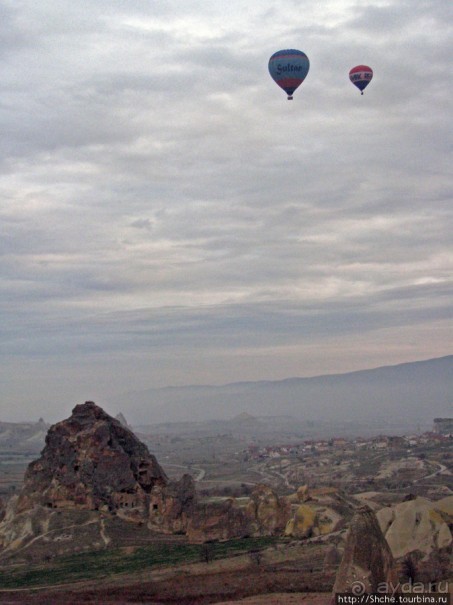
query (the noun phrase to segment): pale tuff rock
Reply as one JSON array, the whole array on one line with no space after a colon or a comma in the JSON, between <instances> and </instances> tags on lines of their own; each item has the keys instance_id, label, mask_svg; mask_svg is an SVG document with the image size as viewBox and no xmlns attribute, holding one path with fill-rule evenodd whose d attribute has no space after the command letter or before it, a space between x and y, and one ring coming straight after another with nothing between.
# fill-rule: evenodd
<instances>
[{"instance_id":1,"label":"pale tuff rock","mask_svg":"<svg viewBox=\"0 0 453 605\"><path fill-rule=\"evenodd\" d=\"M433 507L443 515L447 523L452 524L453 522L453 495L451 495L438 500L433 503Z\"/></svg>"},{"instance_id":2,"label":"pale tuff rock","mask_svg":"<svg viewBox=\"0 0 453 605\"><path fill-rule=\"evenodd\" d=\"M97 511L68 509L58 510L36 505L31 509L20 513L16 512L14 498L8 504L8 511L4 520L0 525L0 556L2 561L10 557L14 557L16 561L28 561L30 557L40 559L50 556L68 554L83 550L94 550L106 545L109 539L103 533L103 524L101 515Z\"/></svg>"},{"instance_id":3,"label":"pale tuff rock","mask_svg":"<svg viewBox=\"0 0 453 605\"><path fill-rule=\"evenodd\" d=\"M305 538L325 535L337 530L344 524L344 518L331 508L320 505L315 502L311 502L308 504L302 504L296 507L292 517L288 522L285 529L285 535L297 538Z\"/></svg>"},{"instance_id":4,"label":"pale tuff rock","mask_svg":"<svg viewBox=\"0 0 453 605\"><path fill-rule=\"evenodd\" d=\"M428 499L417 497L394 506L381 509L377 514L378 521L395 558L402 557L412 552L418 551L427 557L433 552L449 547L452 542L452 535L448 525L442 516L448 515L448 510L451 505L448 498L436 505Z\"/></svg>"},{"instance_id":5,"label":"pale tuff rock","mask_svg":"<svg viewBox=\"0 0 453 605\"><path fill-rule=\"evenodd\" d=\"M307 505L300 505L296 510L292 519L289 520L285 529L285 535L297 538L306 538L314 535L314 531L317 524L317 514L315 509Z\"/></svg>"},{"instance_id":6,"label":"pale tuff rock","mask_svg":"<svg viewBox=\"0 0 453 605\"><path fill-rule=\"evenodd\" d=\"M272 535L280 533L285 529L290 513L290 506L286 499L280 497L271 488L263 484L258 484L252 492L249 503L246 510L246 514L252 523L252 533L257 536L262 535Z\"/></svg>"},{"instance_id":7,"label":"pale tuff rock","mask_svg":"<svg viewBox=\"0 0 453 605\"><path fill-rule=\"evenodd\" d=\"M39 515L31 514L29 510L27 513L19 514L16 513L16 508L18 496L13 496L8 502L3 520L0 524L0 548L12 548L13 550L19 547L25 542L33 537L36 530L40 531L43 528L37 527L36 522L42 519L45 524L45 515Z\"/></svg>"},{"instance_id":8,"label":"pale tuff rock","mask_svg":"<svg viewBox=\"0 0 453 605\"><path fill-rule=\"evenodd\" d=\"M316 536L322 536L342 528L345 523L345 509L347 514L351 504L340 491L332 488L309 489L306 484L298 488L296 492L285 498L291 505L291 513L285 528L285 535L297 538L306 538Z\"/></svg>"},{"instance_id":9,"label":"pale tuff rock","mask_svg":"<svg viewBox=\"0 0 453 605\"><path fill-rule=\"evenodd\" d=\"M309 486L305 484L299 487L296 492L296 496L298 501L301 502L306 502L310 500L311 498L310 489L309 491Z\"/></svg>"}]
</instances>

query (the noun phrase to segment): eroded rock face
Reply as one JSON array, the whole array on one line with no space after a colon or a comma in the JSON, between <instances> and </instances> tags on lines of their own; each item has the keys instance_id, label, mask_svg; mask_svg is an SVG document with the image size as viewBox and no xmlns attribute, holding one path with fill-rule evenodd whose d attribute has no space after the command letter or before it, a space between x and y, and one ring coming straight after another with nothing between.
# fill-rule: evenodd
<instances>
[{"instance_id":1,"label":"eroded rock face","mask_svg":"<svg viewBox=\"0 0 453 605\"><path fill-rule=\"evenodd\" d=\"M252 535L257 536L274 535L283 532L290 516L290 505L284 498L280 498L270 487L263 484L258 484L252 492L246 512L252 524Z\"/></svg>"},{"instance_id":2,"label":"eroded rock face","mask_svg":"<svg viewBox=\"0 0 453 605\"><path fill-rule=\"evenodd\" d=\"M150 491L156 486L165 486L168 482L167 477L155 458L131 431L92 402L75 406L70 418L51 427L48 432L45 445L40 458L29 465L24 478L24 486L19 497L16 508L17 512L27 510L38 504L50 508L67 508L114 511L121 516L139 520L147 517Z\"/></svg>"},{"instance_id":3,"label":"eroded rock face","mask_svg":"<svg viewBox=\"0 0 453 605\"><path fill-rule=\"evenodd\" d=\"M250 536L251 528L249 521L241 508L236 505L235 501L231 498L222 502L204 503L199 505L193 512L191 516L188 520L187 529L187 536L191 542L203 542L211 540L225 540Z\"/></svg>"},{"instance_id":4,"label":"eroded rock face","mask_svg":"<svg viewBox=\"0 0 453 605\"><path fill-rule=\"evenodd\" d=\"M302 538L311 537L315 533L314 531L317 524L317 514L315 509L307 505L300 505L296 510L292 519L289 520L285 529L285 535L291 536L297 538Z\"/></svg>"},{"instance_id":5,"label":"eroded rock face","mask_svg":"<svg viewBox=\"0 0 453 605\"><path fill-rule=\"evenodd\" d=\"M304 485L300 486L297 490L296 495L299 502L306 502L310 500L311 498L310 491L308 485Z\"/></svg>"},{"instance_id":6,"label":"eroded rock face","mask_svg":"<svg viewBox=\"0 0 453 605\"><path fill-rule=\"evenodd\" d=\"M414 497L404 501L393 507L386 507L377 512L377 519L395 558L399 558L416 551L422 552L424 557L428 557L433 553L452 546L452 534L444 517L448 518L448 508L449 500L445 499L438 504L422 497Z\"/></svg>"},{"instance_id":7,"label":"eroded rock face","mask_svg":"<svg viewBox=\"0 0 453 605\"><path fill-rule=\"evenodd\" d=\"M168 533L187 533L188 519L193 515L197 505L197 497L193 478L189 475L185 474L179 481L163 485L158 485L154 486L150 494L149 513L148 528Z\"/></svg>"},{"instance_id":8,"label":"eroded rock face","mask_svg":"<svg viewBox=\"0 0 453 605\"><path fill-rule=\"evenodd\" d=\"M314 501L311 501L293 508L292 518L288 521L285 530L285 535L297 538L305 538L326 535L343 527L345 522L344 518L332 508L321 505Z\"/></svg>"},{"instance_id":9,"label":"eroded rock face","mask_svg":"<svg viewBox=\"0 0 453 605\"><path fill-rule=\"evenodd\" d=\"M15 550L21 547L28 541L35 537L37 534L44 533L47 529L49 515L50 511L39 506L35 506L31 510L18 514L16 510L18 496L14 496L8 503L5 516L0 525L0 550L7 548L11 550Z\"/></svg>"},{"instance_id":10,"label":"eroded rock face","mask_svg":"<svg viewBox=\"0 0 453 605\"><path fill-rule=\"evenodd\" d=\"M247 506L242 508L234 498L218 501L201 501L197 498L194 481L189 475L185 475L180 481L163 486L154 487L150 496L149 517L148 528L168 533L185 533L190 541L201 542L212 540L224 540L249 536L259 536L276 535L282 532L288 520L289 507L284 498L279 498L271 488L260 484L254 490Z\"/></svg>"},{"instance_id":11,"label":"eroded rock face","mask_svg":"<svg viewBox=\"0 0 453 605\"><path fill-rule=\"evenodd\" d=\"M367 506L361 506L354 515L350 526L343 556L336 578L334 589L334 593L350 592L357 593L358 588L370 593L375 592L385 583L396 585L397 581L393 556L380 528L374 512Z\"/></svg>"}]
</instances>

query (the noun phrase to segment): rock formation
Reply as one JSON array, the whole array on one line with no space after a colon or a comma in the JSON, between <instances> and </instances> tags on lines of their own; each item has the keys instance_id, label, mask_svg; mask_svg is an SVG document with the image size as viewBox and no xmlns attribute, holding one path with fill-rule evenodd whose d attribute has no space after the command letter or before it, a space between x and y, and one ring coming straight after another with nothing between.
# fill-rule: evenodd
<instances>
[{"instance_id":1,"label":"rock formation","mask_svg":"<svg viewBox=\"0 0 453 605\"><path fill-rule=\"evenodd\" d=\"M352 519L352 512L358 503L335 488L327 488L309 489L308 485L303 485L298 488L296 492L285 498L291 503L291 514L285 529L285 535L300 539L325 535L343 528L348 519Z\"/></svg>"},{"instance_id":2,"label":"rock formation","mask_svg":"<svg viewBox=\"0 0 453 605\"><path fill-rule=\"evenodd\" d=\"M220 502L200 502L191 508L190 513L187 517L186 533L190 541L200 542L211 540L222 540L252 536L267 536L281 534L288 520L289 506L284 498L279 498L275 491L263 484L258 484L251 494L248 504L244 507L240 506L233 497Z\"/></svg>"},{"instance_id":3,"label":"rock formation","mask_svg":"<svg viewBox=\"0 0 453 605\"><path fill-rule=\"evenodd\" d=\"M279 498L276 492L269 487L263 484L258 484L254 489L251 495L249 503L246 510L246 513L252 524L252 534L256 536L263 535L272 535L280 533L284 530L288 520L290 512L290 507L288 502L283 498Z\"/></svg>"},{"instance_id":4,"label":"rock formation","mask_svg":"<svg viewBox=\"0 0 453 605\"><path fill-rule=\"evenodd\" d=\"M293 506L293 513L285 528L285 535L297 538L305 538L325 535L342 528L345 523L345 518L332 508L325 506L313 501L307 503Z\"/></svg>"},{"instance_id":5,"label":"rock formation","mask_svg":"<svg viewBox=\"0 0 453 605\"><path fill-rule=\"evenodd\" d=\"M230 498L221 502L214 502L200 503L194 511L188 521L186 533L190 541L195 542L204 542L212 540L225 540L244 537L251 535L252 529L249 520L242 509L238 506L233 498Z\"/></svg>"},{"instance_id":6,"label":"rock formation","mask_svg":"<svg viewBox=\"0 0 453 605\"><path fill-rule=\"evenodd\" d=\"M423 557L427 557L432 553L451 546L452 540L452 534L444 517L448 517L448 504L452 505L451 499L446 498L437 505L426 498L415 497L406 500L392 507L382 508L377 514L377 519L395 558L399 558L416 551L421 552Z\"/></svg>"},{"instance_id":7,"label":"rock formation","mask_svg":"<svg viewBox=\"0 0 453 605\"><path fill-rule=\"evenodd\" d=\"M154 456L150 454L146 446L138 440L134 434L92 402L75 406L70 418L51 427L48 432L45 445L40 458L29 465L24 478L24 484L17 503L17 513L38 505L55 508L114 511L123 516L139 520L147 517L150 493L154 486L167 486L168 479Z\"/></svg>"},{"instance_id":8,"label":"rock formation","mask_svg":"<svg viewBox=\"0 0 453 605\"><path fill-rule=\"evenodd\" d=\"M17 551L40 535L58 541L57 517L68 519L73 515L74 523L68 522L69 527L75 526L81 515L89 515L89 527L93 531L96 526L104 544L108 543L104 520L118 517L123 520L138 522L154 532L184 534L192 541L200 541L280 534L284 529L290 515L290 503L265 485L257 485L246 505L240 505L234 498L219 502L201 501L197 496L193 478L186 474L179 481L170 482L155 458L130 430L117 419L112 418L92 401L75 407L70 418L50 427L40 458L31 463L26 471L23 487L19 495L10 501L4 520L0 522L0 547L6 552ZM96 533L95 542L101 544Z\"/></svg>"},{"instance_id":9,"label":"rock formation","mask_svg":"<svg viewBox=\"0 0 453 605\"><path fill-rule=\"evenodd\" d=\"M334 593L341 593L345 592L357 594L359 590L370 593L377 592L379 586L385 583L397 585L397 581L392 553L383 535L373 511L368 506L361 506L354 515L349 528L342 560L336 578L334 589Z\"/></svg>"},{"instance_id":10,"label":"rock formation","mask_svg":"<svg viewBox=\"0 0 453 605\"><path fill-rule=\"evenodd\" d=\"M305 502L309 501L311 498L309 487L306 483L305 485L300 486L297 490L296 495L298 501L302 503Z\"/></svg>"},{"instance_id":11,"label":"rock formation","mask_svg":"<svg viewBox=\"0 0 453 605\"><path fill-rule=\"evenodd\" d=\"M298 506L294 514L293 518L288 521L285 530L285 535L297 538L306 538L311 537L314 533L315 527L317 523L317 514L315 509L307 505L303 504L303 505Z\"/></svg>"},{"instance_id":12,"label":"rock formation","mask_svg":"<svg viewBox=\"0 0 453 605\"><path fill-rule=\"evenodd\" d=\"M171 483L167 485L155 485L150 494L149 514L148 527L152 529L166 533L187 533L188 519L193 516L197 505L197 497L193 478L189 475L185 474L179 481Z\"/></svg>"},{"instance_id":13,"label":"rock formation","mask_svg":"<svg viewBox=\"0 0 453 605\"><path fill-rule=\"evenodd\" d=\"M444 515L447 523L451 526L453 523L453 495L450 495L434 502L433 507L443 515Z\"/></svg>"},{"instance_id":14,"label":"rock formation","mask_svg":"<svg viewBox=\"0 0 453 605\"><path fill-rule=\"evenodd\" d=\"M118 420L124 427L129 428L131 428L130 427L125 417L122 412L119 412L116 416L116 420Z\"/></svg>"}]
</instances>

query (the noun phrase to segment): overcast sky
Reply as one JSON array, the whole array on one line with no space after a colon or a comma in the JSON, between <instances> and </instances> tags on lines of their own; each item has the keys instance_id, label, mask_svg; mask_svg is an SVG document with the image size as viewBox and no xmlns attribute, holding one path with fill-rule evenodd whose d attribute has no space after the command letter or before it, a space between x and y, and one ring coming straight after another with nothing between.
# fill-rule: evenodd
<instances>
[{"instance_id":1,"label":"overcast sky","mask_svg":"<svg viewBox=\"0 0 453 605\"><path fill-rule=\"evenodd\" d=\"M452 5L450 0L254 0L89 0L0 0L0 291L0 420L21 420L45 414L51 420L62 418L76 404L92 398L103 406L114 393L162 386L280 378L342 372L451 354L452 199L451 110ZM310 72L290 103L268 74L268 59L275 51L287 48L301 49L310 57ZM363 95L347 79L350 68L361 63L372 66L375 77Z\"/></svg>"}]
</instances>

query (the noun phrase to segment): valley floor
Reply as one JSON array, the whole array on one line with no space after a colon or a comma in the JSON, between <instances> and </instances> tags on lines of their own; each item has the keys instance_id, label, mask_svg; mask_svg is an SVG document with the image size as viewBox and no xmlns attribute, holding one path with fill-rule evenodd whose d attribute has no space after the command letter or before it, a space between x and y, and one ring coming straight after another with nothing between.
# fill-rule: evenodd
<instances>
[{"instance_id":1,"label":"valley floor","mask_svg":"<svg viewBox=\"0 0 453 605\"><path fill-rule=\"evenodd\" d=\"M96 580L76 582L66 585L43 586L39 589L13 589L0 591L0 603L40 605L117 604L146 603L150 605L204 605L222 603L243 603L247 605L273 604L290 605L303 602L323 605L328 603L335 573L334 569L327 569L322 564L320 546L313 546L309 554L304 547L288 545L283 551L273 547L266 549L259 564L251 560L249 555L245 554L204 563L195 563L155 569L147 569L131 574L118 574L114 576L100 577ZM327 591L323 594L312 594L319 589ZM312 561L309 567L308 558Z\"/></svg>"}]
</instances>

